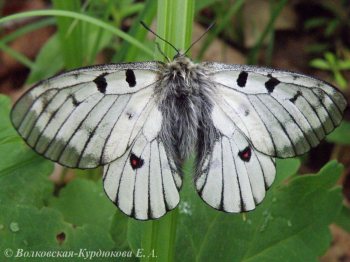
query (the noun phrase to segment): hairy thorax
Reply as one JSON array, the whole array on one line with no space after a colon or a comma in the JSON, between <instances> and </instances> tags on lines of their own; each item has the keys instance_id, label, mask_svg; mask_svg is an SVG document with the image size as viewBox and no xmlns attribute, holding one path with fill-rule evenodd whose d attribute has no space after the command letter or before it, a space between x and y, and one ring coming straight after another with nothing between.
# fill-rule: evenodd
<instances>
[{"instance_id":1,"label":"hairy thorax","mask_svg":"<svg viewBox=\"0 0 350 262\"><path fill-rule=\"evenodd\" d=\"M163 80L159 83L157 92L158 96L158 102L163 118L161 133L162 139L167 146L164 148L168 148L178 168L181 169L183 162L189 158L194 152L203 152L203 150L198 151L198 147L205 148L211 147L209 136L214 132L208 132L207 128L214 129L210 119L210 115L212 110L212 104L211 99L213 88L206 75L205 70L196 64L192 63L190 59L183 55L176 56L173 62L165 65L166 66L164 75L159 79ZM197 161L201 161L204 156L197 156Z\"/></svg>"}]
</instances>

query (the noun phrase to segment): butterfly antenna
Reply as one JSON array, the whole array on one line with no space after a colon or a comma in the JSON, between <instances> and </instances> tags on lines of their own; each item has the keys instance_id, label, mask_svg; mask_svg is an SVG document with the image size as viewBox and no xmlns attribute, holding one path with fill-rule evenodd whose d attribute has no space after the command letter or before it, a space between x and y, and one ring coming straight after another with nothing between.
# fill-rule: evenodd
<instances>
[{"instance_id":1,"label":"butterfly antenna","mask_svg":"<svg viewBox=\"0 0 350 262\"><path fill-rule=\"evenodd\" d=\"M142 21L139 22L146 28L146 29L157 37L162 40L166 43L170 45L171 47L175 49L178 54L180 53L178 49L173 45L169 42L164 39L158 35L153 31ZM168 60L169 60L169 58L165 56ZM164 54L162 51L161 53L164 55ZM159 46L158 47L159 49Z\"/></svg>"},{"instance_id":2,"label":"butterfly antenna","mask_svg":"<svg viewBox=\"0 0 350 262\"><path fill-rule=\"evenodd\" d=\"M193 43L191 45L186 51L184 54L185 54L191 49L193 45L197 43L200 39L202 39L205 34L213 27L216 22L217 21L213 21L202 35L201 37L200 37Z\"/></svg>"},{"instance_id":3,"label":"butterfly antenna","mask_svg":"<svg viewBox=\"0 0 350 262\"><path fill-rule=\"evenodd\" d=\"M163 53L158 42L156 42L157 46L158 49L161 54L167 59L170 64L171 62L170 58Z\"/></svg>"}]
</instances>

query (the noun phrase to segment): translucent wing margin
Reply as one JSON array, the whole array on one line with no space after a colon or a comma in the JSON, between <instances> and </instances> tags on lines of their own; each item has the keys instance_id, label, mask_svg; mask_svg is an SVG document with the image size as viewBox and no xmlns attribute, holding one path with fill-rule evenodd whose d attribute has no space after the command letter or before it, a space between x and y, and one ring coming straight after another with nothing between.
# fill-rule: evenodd
<instances>
[{"instance_id":1,"label":"translucent wing margin","mask_svg":"<svg viewBox=\"0 0 350 262\"><path fill-rule=\"evenodd\" d=\"M123 155L137 135L155 104L152 98L153 92L160 72L161 62L145 62L141 63L131 63L111 64L84 68L71 71L43 81L32 88L16 103L11 113L11 118L14 126L28 144L40 154L65 166L77 168L91 168L108 163Z\"/></svg>"},{"instance_id":2,"label":"translucent wing margin","mask_svg":"<svg viewBox=\"0 0 350 262\"><path fill-rule=\"evenodd\" d=\"M216 103L235 124L258 151L270 156L284 158L303 154L319 144L322 139L339 125L342 120L344 110L347 104L343 95L334 87L323 81L300 74L291 72L260 67L224 64L220 63L204 63L211 79L216 85L218 95Z\"/></svg>"}]
</instances>

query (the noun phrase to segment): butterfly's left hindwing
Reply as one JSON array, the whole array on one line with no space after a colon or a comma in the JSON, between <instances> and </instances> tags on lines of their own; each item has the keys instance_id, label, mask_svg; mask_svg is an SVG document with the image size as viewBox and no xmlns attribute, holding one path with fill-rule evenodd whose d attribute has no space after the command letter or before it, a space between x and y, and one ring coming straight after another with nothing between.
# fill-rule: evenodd
<instances>
[{"instance_id":1,"label":"butterfly's left hindwing","mask_svg":"<svg viewBox=\"0 0 350 262\"><path fill-rule=\"evenodd\" d=\"M146 121L143 127L132 145L123 156L104 167L103 179L105 192L111 200L125 214L140 220L157 219L176 207L180 200L178 191L180 190L182 183L182 178L178 173L173 161L166 152L164 145L159 136L159 132L161 127L161 121L162 117L160 112L155 106Z\"/></svg>"},{"instance_id":2,"label":"butterfly's left hindwing","mask_svg":"<svg viewBox=\"0 0 350 262\"><path fill-rule=\"evenodd\" d=\"M89 67L71 71L43 81L27 92L15 105L11 113L12 122L25 141L39 153L50 159L68 167L91 168L108 163L124 154L139 132L152 108L151 102L162 62L145 62L143 63L126 63Z\"/></svg>"}]
</instances>

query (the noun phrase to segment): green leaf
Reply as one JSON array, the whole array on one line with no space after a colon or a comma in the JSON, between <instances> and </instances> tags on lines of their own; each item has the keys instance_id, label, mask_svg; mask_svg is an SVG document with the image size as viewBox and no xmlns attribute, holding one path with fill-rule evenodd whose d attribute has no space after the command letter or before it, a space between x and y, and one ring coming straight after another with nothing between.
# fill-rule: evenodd
<instances>
[{"instance_id":1,"label":"green leaf","mask_svg":"<svg viewBox=\"0 0 350 262\"><path fill-rule=\"evenodd\" d=\"M350 144L350 131L349 133L350 127L350 122L344 121L340 124L340 126L336 128L333 132L326 137L326 139L328 142L337 143L341 144L348 145Z\"/></svg>"},{"instance_id":2,"label":"green leaf","mask_svg":"<svg viewBox=\"0 0 350 262\"><path fill-rule=\"evenodd\" d=\"M310 66L320 69L326 70L330 70L331 68L328 62L323 59L319 58L317 59L313 59L315 60L310 61Z\"/></svg>"},{"instance_id":3,"label":"green leaf","mask_svg":"<svg viewBox=\"0 0 350 262\"><path fill-rule=\"evenodd\" d=\"M297 158L293 158L289 159L276 159L276 169L278 170L278 174L277 174L273 184L272 187L278 186L288 178L295 174L297 174L296 173L300 167L300 160Z\"/></svg>"},{"instance_id":4,"label":"green leaf","mask_svg":"<svg viewBox=\"0 0 350 262\"><path fill-rule=\"evenodd\" d=\"M12 205L0 205L0 224L2 229L0 231L0 252L3 257L5 249L9 248L14 252L13 256L18 255L18 261L36 261L40 260L47 261L61 261L68 258L56 257L43 258L33 257L24 257L25 252L31 255L30 251L48 252L59 251L71 251L71 257L66 261L81 261L90 255L86 251L95 252L100 250L105 251L112 251L114 247L114 243L108 234L95 225L86 225L82 227L74 227L64 221L62 215L56 210L49 208L38 209L32 206ZM94 257L92 261L115 261L116 258ZM60 235L60 241L58 240Z\"/></svg>"},{"instance_id":5,"label":"green leaf","mask_svg":"<svg viewBox=\"0 0 350 262\"><path fill-rule=\"evenodd\" d=\"M338 216L336 217L334 222L338 225L340 226L349 233L350 233L350 222L349 224L350 210L348 206L347 208L344 204Z\"/></svg>"},{"instance_id":6,"label":"green leaf","mask_svg":"<svg viewBox=\"0 0 350 262\"><path fill-rule=\"evenodd\" d=\"M336 66L337 62L337 58L336 58L335 54L334 54L330 52L326 52L324 56L327 62L332 66Z\"/></svg>"},{"instance_id":7,"label":"green leaf","mask_svg":"<svg viewBox=\"0 0 350 262\"><path fill-rule=\"evenodd\" d=\"M82 226L85 224L89 224L98 226L107 231L109 230L116 208L110 200L106 196L104 192L101 180L97 183L88 180L76 178L69 182L65 187L60 190L58 197L51 197L48 201L48 206L59 210L63 215L66 221L75 225Z\"/></svg>"},{"instance_id":8,"label":"green leaf","mask_svg":"<svg viewBox=\"0 0 350 262\"><path fill-rule=\"evenodd\" d=\"M330 21L329 21L325 30L324 29L324 34L326 37L330 37L336 30L340 25L340 21L338 20L332 20Z\"/></svg>"},{"instance_id":9,"label":"green leaf","mask_svg":"<svg viewBox=\"0 0 350 262\"><path fill-rule=\"evenodd\" d=\"M338 68L341 70L346 70L350 69L350 60L339 60L338 63Z\"/></svg>"},{"instance_id":10,"label":"green leaf","mask_svg":"<svg viewBox=\"0 0 350 262\"><path fill-rule=\"evenodd\" d=\"M179 209L179 222L175 254L177 254L176 261L292 261L318 261L317 257L322 255L327 249L331 241L331 237L328 226L337 215L342 205L342 198L339 187L332 188L342 172L342 167L335 162L330 162L316 175L309 175L299 176L293 179L289 183L272 188L260 206L254 211L246 213L246 222L241 214L229 214L217 211L205 205L194 193L192 188L186 182L182 194L182 199Z\"/></svg>"},{"instance_id":11,"label":"green leaf","mask_svg":"<svg viewBox=\"0 0 350 262\"><path fill-rule=\"evenodd\" d=\"M339 71L334 71L333 74L334 74L334 78L337 84L340 88L345 89L347 86L347 82L346 80Z\"/></svg>"},{"instance_id":12,"label":"green leaf","mask_svg":"<svg viewBox=\"0 0 350 262\"><path fill-rule=\"evenodd\" d=\"M37 207L42 207L44 204L44 200L48 198L53 192L54 187L51 181L46 177L53 172L52 171L53 163L44 159L35 153L30 149L23 150L19 143L13 143L12 147L5 147L1 146L0 151L5 150L9 152L8 150L12 150L11 155L7 160L12 162L7 165L0 164L0 184L2 185L0 188L0 203L4 204L8 204L12 203L13 205L24 204L33 205ZM2 153L0 157L3 157ZM16 158L16 162L13 158Z\"/></svg>"}]
</instances>

